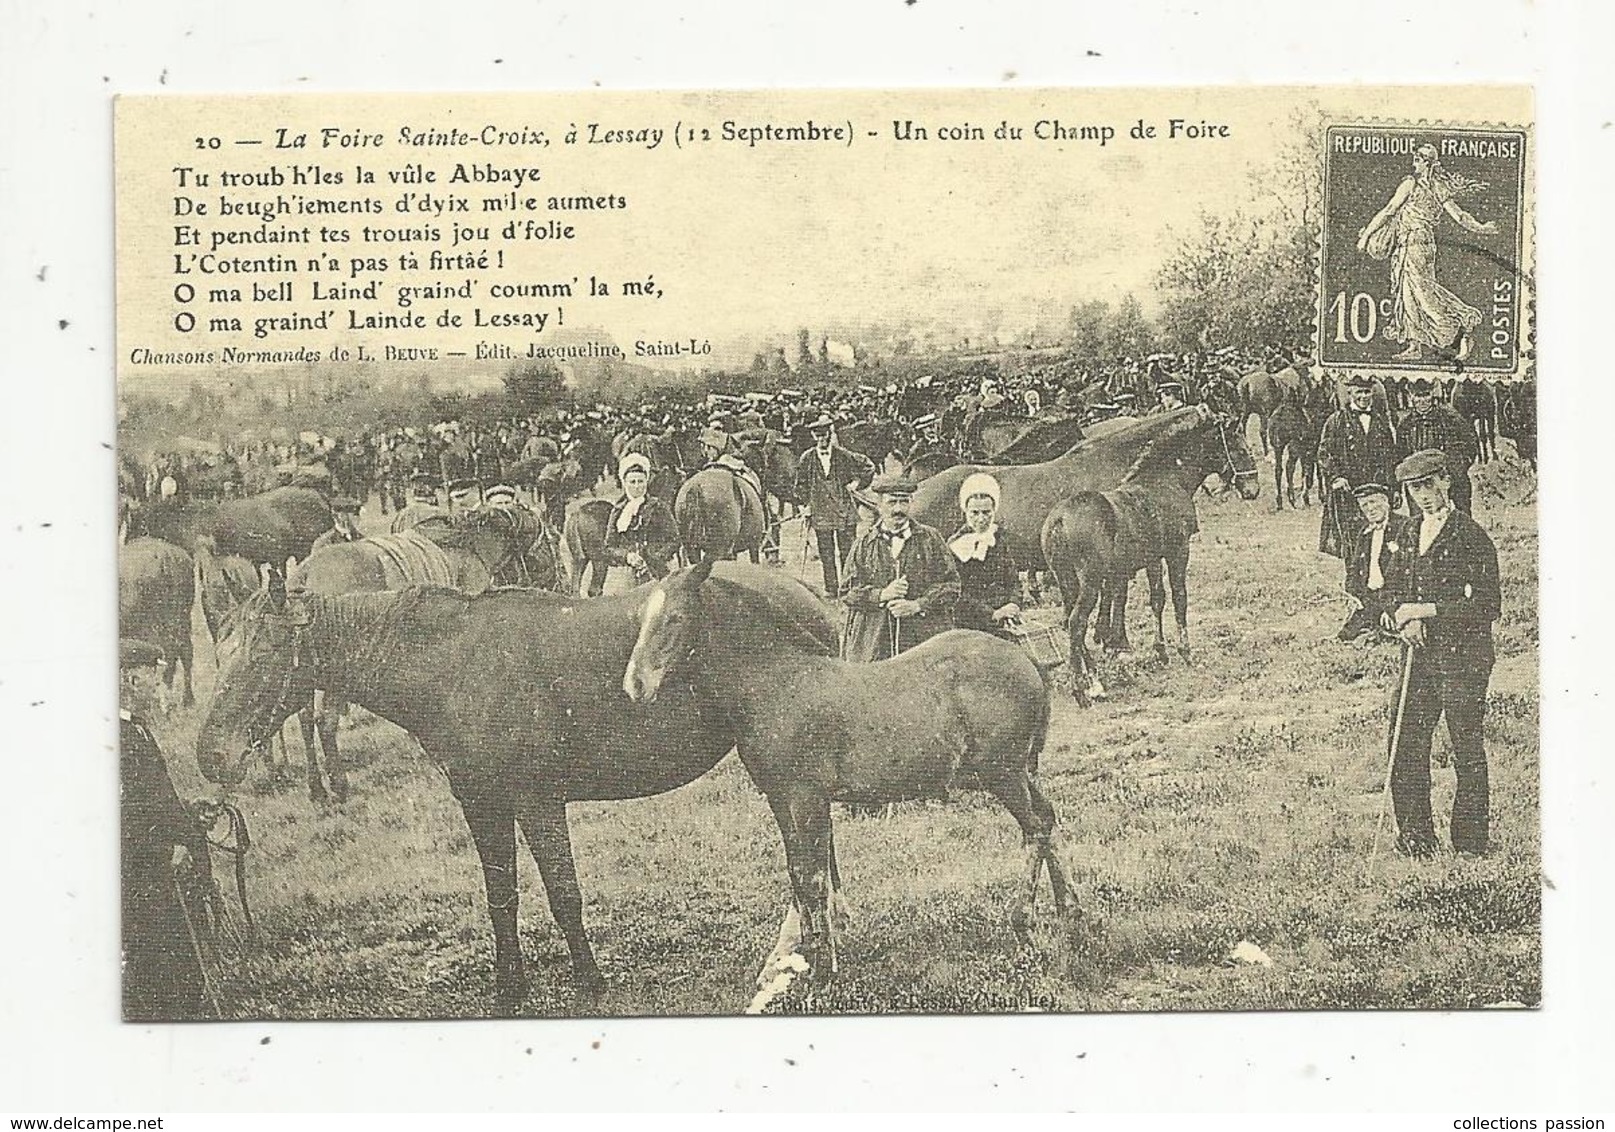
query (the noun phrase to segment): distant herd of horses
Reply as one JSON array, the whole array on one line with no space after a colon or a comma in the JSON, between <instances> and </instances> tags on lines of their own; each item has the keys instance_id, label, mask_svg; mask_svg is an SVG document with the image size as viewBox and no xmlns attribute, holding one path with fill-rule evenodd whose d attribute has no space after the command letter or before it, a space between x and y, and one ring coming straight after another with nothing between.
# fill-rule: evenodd
<instances>
[{"instance_id":1,"label":"distant herd of horses","mask_svg":"<svg viewBox=\"0 0 1615 1132\"><path fill-rule=\"evenodd\" d=\"M956 629L885 662L855 666L840 659L836 606L783 569L721 561L756 548L741 539L687 547L692 565L618 597L491 585L520 546L506 511L482 509L410 533L310 549L332 522L328 502L313 489L287 487L181 514L147 514L120 556L120 633L153 642L184 675L184 702L191 703L191 607L198 599L216 650L219 674L197 736L196 757L204 777L225 788L239 785L295 713L302 719L311 797L347 794L332 705L355 703L407 730L447 773L481 862L495 944L494 1003L500 1013L518 1013L526 991L517 929L516 828L520 827L543 879L551 911L566 938L579 993L597 994L603 982L585 931L565 805L650 796L695 780L733 749L768 803L782 835L802 953L819 979L838 966L830 913L837 878L830 804L941 797L967 772L1006 807L1023 831L1027 874L1011 923L1025 931L1044 871L1062 913L1075 908L1059 853L1054 811L1036 783L1052 700L1049 676L1010 641ZM1127 586L1141 570L1149 579L1158 657L1168 655L1162 615L1170 588L1180 653L1188 660L1187 571L1196 495L1212 476L1247 500L1257 496L1257 471L1240 415L1203 404L1093 429L1082 440L1038 435L1017 451L1044 458L946 467L923 479L911 511L916 520L949 530L957 523L957 489L970 471L991 470L1004 489L999 521L1021 566L1051 571L1062 593L1078 694L1104 694L1087 642L1124 648ZM579 542L572 582L591 561L579 516L609 513L610 501L585 497L566 504L564 544ZM743 509L732 493L714 492L711 507ZM1282 398L1263 421L1264 439L1284 415ZM1008 446L1034 431L1022 421ZM685 463L664 452L661 468ZM786 482L780 467L764 483Z\"/></svg>"}]
</instances>

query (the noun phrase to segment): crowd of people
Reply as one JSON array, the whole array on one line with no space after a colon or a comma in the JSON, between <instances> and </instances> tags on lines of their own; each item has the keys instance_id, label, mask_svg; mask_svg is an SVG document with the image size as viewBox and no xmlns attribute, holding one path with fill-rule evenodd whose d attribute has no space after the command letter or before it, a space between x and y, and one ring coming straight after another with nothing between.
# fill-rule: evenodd
<instances>
[{"instance_id":1,"label":"crowd of people","mask_svg":"<svg viewBox=\"0 0 1615 1132\"><path fill-rule=\"evenodd\" d=\"M1017 639L1026 584L998 520L1003 486L987 471L965 476L958 491L958 521L948 532L919 522L909 513L919 480L905 468L940 448L965 458L973 420L984 414L1102 418L1173 410L1195 400L1237 404L1232 377L1247 360L1224 352L1192 363L1158 357L1096 376L1055 363L1009 378L964 374L894 385L689 399L668 394L631 407L602 405L485 425L446 421L346 438L302 437L293 443L247 442L200 455L162 454L124 486L133 493L182 502L204 492L228 495L312 475L332 496L333 527L315 546L362 537L358 513L374 497L394 533L477 508L503 508L526 517L534 533L547 527L545 493L558 483L556 468L571 461L573 486L613 476L618 486L605 534L608 595L666 575L678 561L681 534L669 505L650 486L680 432L697 438L696 466L721 466L755 479L736 440L759 433L790 443L798 455L788 493L802 515L826 593L844 606L843 659L876 663L957 627ZM1360 375L1344 382L1344 403L1323 423L1317 460L1326 494L1318 550L1344 560L1345 586L1355 606L1339 634L1341 641L1401 641L1404 661L1391 725L1389 782L1401 851L1427 857L1438 845L1430 801L1433 729L1446 718L1458 781L1449 840L1459 853L1484 854L1489 844L1489 783L1482 729L1502 592L1495 544L1471 514L1477 436L1428 378L1415 379L1396 391L1409 402L1400 418L1377 382ZM127 842L123 858L130 1017L187 1017L204 1011L198 952L174 878L174 853L206 859L206 840L175 794L149 730L126 712L123 739ZM897 457L901 472L842 439L870 425L896 425L872 452ZM125 649L126 671L138 672L151 661ZM522 573L500 581L531 584Z\"/></svg>"}]
</instances>

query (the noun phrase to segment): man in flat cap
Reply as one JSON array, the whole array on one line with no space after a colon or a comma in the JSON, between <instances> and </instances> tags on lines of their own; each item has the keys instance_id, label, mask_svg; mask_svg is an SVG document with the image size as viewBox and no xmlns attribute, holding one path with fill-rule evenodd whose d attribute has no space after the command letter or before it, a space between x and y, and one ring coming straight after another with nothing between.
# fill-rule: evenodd
<instances>
[{"instance_id":1,"label":"man in flat cap","mask_svg":"<svg viewBox=\"0 0 1615 1132\"><path fill-rule=\"evenodd\" d=\"M1169 413L1185 406L1185 388L1179 380L1169 379L1159 383L1156 388L1158 403L1150 410L1148 415L1159 415Z\"/></svg>"},{"instance_id":2,"label":"man in flat cap","mask_svg":"<svg viewBox=\"0 0 1615 1132\"><path fill-rule=\"evenodd\" d=\"M1417 551L1418 521L1392 510L1393 489L1384 483L1372 482L1356 485L1353 490L1363 521L1346 560L1346 591L1358 603L1338 635L1341 641L1352 642L1367 634L1391 633L1390 615L1410 595L1412 564Z\"/></svg>"},{"instance_id":3,"label":"man in flat cap","mask_svg":"<svg viewBox=\"0 0 1615 1132\"><path fill-rule=\"evenodd\" d=\"M917 484L902 475L883 474L875 479L870 488L879 501L879 520L857 541L849 557L840 595L849 612L844 651L846 659L865 662L884 660L954 627L954 607L961 590L956 562L938 530L910 519L909 509Z\"/></svg>"},{"instance_id":4,"label":"man in flat cap","mask_svg":"<svg viewBox=\"0 0 1615 1132\"><path fill-rule=\"evenodd\" d=\"M842 448L833 442L833 422L828 414L820 414L809 422L808 429L813 438L813 447L799 459L794 486L794 495L804 509L804 520L815 535L826 595L834 598L840 591L840 572L855 544L859 510L850 492L867 487L876 475L872 462L862 454Z\"/></svg>"},{"instance_id":5,"label":"man in flat cap","mask_svg":"<svg viewBox=\"0 0 1615 1132\"><path fill-rule=\"evenodd\" d=\"M1439 450L1445 455L1450 478L1452 503L1460 510L1472 514L1472 486L1468 470L1478 457L1478 441L1470 423L1439 398L1435 383L1430 378L1420 377L1410 383L1408 390L1412 408L1398 427L1399 456L1403 458L1423 450ZM1410 499L1410 514L1415 512Z\"/></svg>"},{"instance_id":6,"label":"man in flat cap","mask_svg":"<svg viewBox=\"0 0 1615 1132\"><path fill-rule=\"evenodd\" d=\"M1500 616L1500 576L1496 549L1490 537L1451 498L1452 479L1444 452L1430 449L1412 453L1397 466L1397 477L1419 510L1417 552L1413 561L1410 595L1390 613L1390 624L1409 650L1405 704L1399 721L1394 719L1391 788L1401 851L1414 856L1430 855L1437 845L1431 809L1430 747L1435 725L1444 715L1452 744L1457 785L1451 820L1452 847L1460 853L1485 854L1489 844L1489 785L1483 731L1487 687L1494 660L1491 624Z\"/></svg>"},{"instance_id":7,"label":"man in flat cap","mask_svg":"<svg viewBox=\"0 0 1615 1132\"><path fill-rule=\"evenodd\" d=\"M1327 417L1321 434L1318 455L1320 478L1326 490L1320 529L1319 551L1344 559L1351 549L1357 527L1357 509L1351 494L1355 486L1366 483L1392 484L1397 458L1396 436L1390 421L1375 406L1373 380L1365 374L1356 374L1346 381L1347 404Z\"/></svg>"}]
</instances>

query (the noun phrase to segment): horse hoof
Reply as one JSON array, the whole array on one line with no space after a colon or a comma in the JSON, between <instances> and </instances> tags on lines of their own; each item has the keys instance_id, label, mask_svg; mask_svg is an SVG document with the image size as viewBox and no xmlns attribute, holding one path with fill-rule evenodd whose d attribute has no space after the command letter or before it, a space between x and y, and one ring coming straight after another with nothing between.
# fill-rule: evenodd
<instances>
[{"instance_id":1,"label":"horse hoof","mask_svg":"<svg viewBox=\"0 0 1615 1132\"><path fill-rule=\"evenodd\" d=\"M309 797L312 802L323 804L329 802L330 798L328 793L323 786L311 786L309 790Z\"/></svg>"},{"instance_id":2,"label":"horse hoof","mask_svg":"<svg viewBox=\"0 0 1615 1132\"><path fill-rule=\"evenodd\" d=\"M1169 659L1168 650L1164 644L1157 644L1154 649L1154 653L1157 660L1163 664L1168 663Z\"/></svg>"},{"instance_id":3,"label":"horse hoof","mask_svg":"<svg viewBox=\"0 0 1615 1132\"><path fill-rule=\"evenodd\" d=\"M603 996L606 989L606 980L597 967L585 970L575 971L572 978L574 992L581 999L594 1001Z\"/></svg>"}]
</instances>

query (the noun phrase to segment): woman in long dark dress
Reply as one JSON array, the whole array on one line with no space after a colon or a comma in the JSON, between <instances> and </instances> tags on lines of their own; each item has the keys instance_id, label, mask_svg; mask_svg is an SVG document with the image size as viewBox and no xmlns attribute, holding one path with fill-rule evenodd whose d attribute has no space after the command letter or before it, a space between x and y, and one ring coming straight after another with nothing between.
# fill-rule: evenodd
<instances>
[{"instance_id":1,"label":"woman in long dark dress","mask_svg":"<svg viewBox=\"0 0 1615 1132\"><path fill-rule=\"evenodd\" d=\"M650 462L643 454L631 453L622 458L618 471L626 495L612 510L606 533L605 550L610 565L603 592L608 595L625 592L644 582L665 577L669 570L669 561L678 554L679 535L676 520L667 504L648 494Z\"/></svg>"},{"instance_id":2,"label":"woman in long dark dress","mask_svg":"<svg viewBox=\"0 0 1615 1132\"><path fill-rule=\"evenodd\" d=\"M964 518L964 524L947 542L955 557L961 585L961 594L955 606L956 627L1003 635L1004 624L1020 614L1019 570L995 517L1001 497L1001 488L995 478L985 473L974 473L961 483L959 499Z\"/></svg>"}]
</instances>

